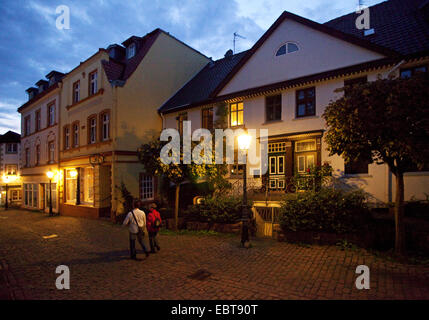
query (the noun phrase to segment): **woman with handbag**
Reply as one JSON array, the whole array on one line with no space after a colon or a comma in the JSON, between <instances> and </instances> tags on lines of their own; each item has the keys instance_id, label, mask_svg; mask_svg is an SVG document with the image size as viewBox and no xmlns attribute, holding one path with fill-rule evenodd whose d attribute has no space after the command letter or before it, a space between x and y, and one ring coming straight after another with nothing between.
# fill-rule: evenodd
<instances>
[{"instance_id":1,"label":"woman with handbag","mask_svg":"<svg viewBox=\"0 0 429 320\"><path fill-rule=\"evenodd\" d=\"M135 244L136 238L148 258L149 253L145 246L143 241L144 235L144 230L146 226L146 216L144 212L139 209L140 201L134 199L133 204L133 210L128 213L122 225L128 225L129 229L130 253L131 259L137 260L136 249Z\"/></svg>"}]
</instances>

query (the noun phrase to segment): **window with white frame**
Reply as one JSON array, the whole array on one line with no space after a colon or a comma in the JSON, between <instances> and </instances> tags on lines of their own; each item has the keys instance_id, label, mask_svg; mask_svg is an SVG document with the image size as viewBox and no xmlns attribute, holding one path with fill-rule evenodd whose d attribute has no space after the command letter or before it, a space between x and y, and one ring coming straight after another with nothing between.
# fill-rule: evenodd
<instances>
[{"instance_id":1,"label":"window with white frame","mask_svg":"<svg viewBox=\"0 0 429 320\"><path fill-rule=\"evenodd\" d=\"M64 149L69 149L70 147L70 130L69 126L66 126L64 129Z\"/></svg>"},{"instance_id":2,"label":"window with white frame","mask_svg":"<svg viewBox=\"0 0 429 320\"><path fill-rule=\"evenodd\" d=\"M127 59L129 59L135 56L136 50L136 45L137 44L133 43L129 45L126 50L127 54Z\"/></svg>"},{"instance_id":3,"label":"window with white frame","mask_svg":"<svg viewBox=\"0 0 429 320\"><path fill-rule=\"evenodd\" d=\"M153 176L141 175L140 180L140 199L143 200L153 200L154 198L154 178Z\"/></svg>"},{"instance_id":4,"label":"window with white frame","mask_svg":"<svg viewBox=\"0 0 429 320\"><path fill-rule=\"evenodd\" d=\"M78 81L73 84L73 103L75 103L79 102L80 98L80 81Z\"/></svg>"},{"instance_id":5,"label":"window with white frame","mask_svg":"<svg viewBox=\"0 0 429 320\"><path fill-rule=\"evenodd\" d=\"M292 42L288 42L279 47L276 53L276 56L280 56L292 53L300 50L297 44Z\"/></svg>"},{"instance_id":6,"label":"window with white frame","mask_svg":"<svg viewBox=\"0 0 429 320\"><path fill-rule=\"evenodd\" d=\"M79 145L79 125L77 122L75 125L74 123L72 127L73 131L73 147L78 147Z\"/></svg>"},{"instance_id":7,"label":"window with white frame","mask_svg":"<svg viewBox=\"0 0 429 320\"><path fill-rule=\"evenodd\" d=\"M98 74L97 76L97 71L94 71L90 73L89 78L89 95L93 95L97 93L98 88L96 87L98 86L97 82Z\"/></svg>"},{"instance_id":8,"label":"window with white frame","mask_svg":"<svg viewBox=\"0 0 429 320\"><path fill-rule=\"evenodd\" d=\"M110 115L107 111L106 113L103 113L101 117L102 123L102 140L105 141L109 139L110 137Z\"/></svg>"},{"instance_id":9,"label":"window with white frame","mask_svg":"<svg viewBox=\"0 0 429 320\"><path fill-rule=\"evenodd\" d=\"M49 126L53 126L55 123L55 104L52 104L48 106L48 115L49 113L48 124Z\"/></svg>"},{"instance_id":10,"label":"window with white frame","mask_svg":"<svg viewBox=\"0 0 429 320\"><path fill-rule=\"evenodd\" d=\"M6 153L11 154L17 153L18 146L17 143L8 143L6 146Z\"/></svg>"},{"instance_id":11,"label":"window with white frame","mask_svg":"<svg viewBox=\"0 0 429 320\"><path fill-rule=\"evenodd\" d=\"M38 184L24 184L24 205L28 207L34 208L38 209Z\"/></svg>"},{"instance_id":12,"label":"window with white frame","mask_svg":"<svg viewBox=\"0 0 429 320\"><path fill-rule=\"evenodd\" d=\"M89 144L93 144L96 143L96 139L97 125L97 121L96 117L93 117L89 119Z\"/></svg>"}]
</instances>

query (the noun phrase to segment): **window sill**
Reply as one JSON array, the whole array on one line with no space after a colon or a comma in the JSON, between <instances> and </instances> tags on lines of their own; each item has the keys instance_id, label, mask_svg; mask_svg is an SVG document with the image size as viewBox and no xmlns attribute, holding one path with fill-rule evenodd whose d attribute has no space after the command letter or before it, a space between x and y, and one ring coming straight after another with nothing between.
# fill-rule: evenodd
<instances>
[{"instance_id":1,"label":"window sill","mask_svg":"<svg viewBox=\"0 0 429 320\"><path fill-rule=\"evenodd\" d=\"M301 117L296 117L291 120L294 121L303 120L312 119L317 119L321 117L317 116L303 116Z\"/></svg>"},{"instance_id":2,"label":"window sill","mask_svg":"<svg viewBox=\"0 0 429 320\"><path fill-rule=\"evenodd\" d=\"M274 120L266 121L263 123L261 124L263 125L267 125L279 123L285 122L284 121L280 119L281 120Z\"/></svg>"},{"instance_id":3,"label":"window sill","mask_svg":"<svg viewBox=\"0 0 429 320\"><path fill-rule=\"evenodd\" d=\"M244 129L245 127L244 123L243 125L231 126L228 128L233 129L235 130L236 129Z\"/></svg>"}]
</instances>

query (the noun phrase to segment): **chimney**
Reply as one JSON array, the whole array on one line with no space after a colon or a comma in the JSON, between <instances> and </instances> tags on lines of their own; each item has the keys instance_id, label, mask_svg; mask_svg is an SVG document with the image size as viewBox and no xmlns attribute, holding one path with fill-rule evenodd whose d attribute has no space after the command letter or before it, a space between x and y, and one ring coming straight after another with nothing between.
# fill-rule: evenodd
<instances>
[{"instance_id":1,"label":"chimney","mask_svg":"<svg viewBox=\"0 0 429 320\"><path fill-rule=\"evenodd\" d=\"M225 58L233 56L233 52L230 48L225 54L224 56Z\"/></svg>"}]
</instances>

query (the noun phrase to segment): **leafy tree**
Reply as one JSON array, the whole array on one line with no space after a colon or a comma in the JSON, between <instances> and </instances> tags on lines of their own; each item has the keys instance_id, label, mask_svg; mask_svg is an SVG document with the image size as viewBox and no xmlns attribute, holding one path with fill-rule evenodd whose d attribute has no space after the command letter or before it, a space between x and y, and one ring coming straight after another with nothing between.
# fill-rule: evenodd
<instances>
[{"instance_id":1,"label":"leafy tree","mask_svg":"<svg viewBox=\"0 0 429 320\"><path fill-rule=\"evenodd\" d=\"M404 214L404 172L417 168L421 169L427 162L429 151L428 145L429 137L429 78L427 73L404 79L400 78L378 79L374 82L370 82L340 89L348 93L328 105L323 115L328 128L326 138L330 155L339 154L347 161L365 160L379 164L386 163L396 179L395 212L395 253L401 255L405 253L404 227L402 222Z\"/></svg>"},{"instance_id":2,"label":"leafy tree","mask_svg":"<svg viewBox=\"0 0 429 320\"><path fill-rule=\"evenodd\" d=\"M175 228L176 230L178 227L178 218L180 195L180 185L186 182L195 183L202 179L206 180L215 194L221 194L227 189L231 187L230 183L225 180L224 176L227 172L227 165L214 164L214 156L211 155L212 163L198 165L193 163L191 164L176 164L172 163L167 165L162 162L160 157L161 151L163 145L159 139L150 142L141 146L138 151L140 160L144 166L146 172L157 176L161 176L175 185L175 206L174 210Z\"/></svg>"}]
</instances>

